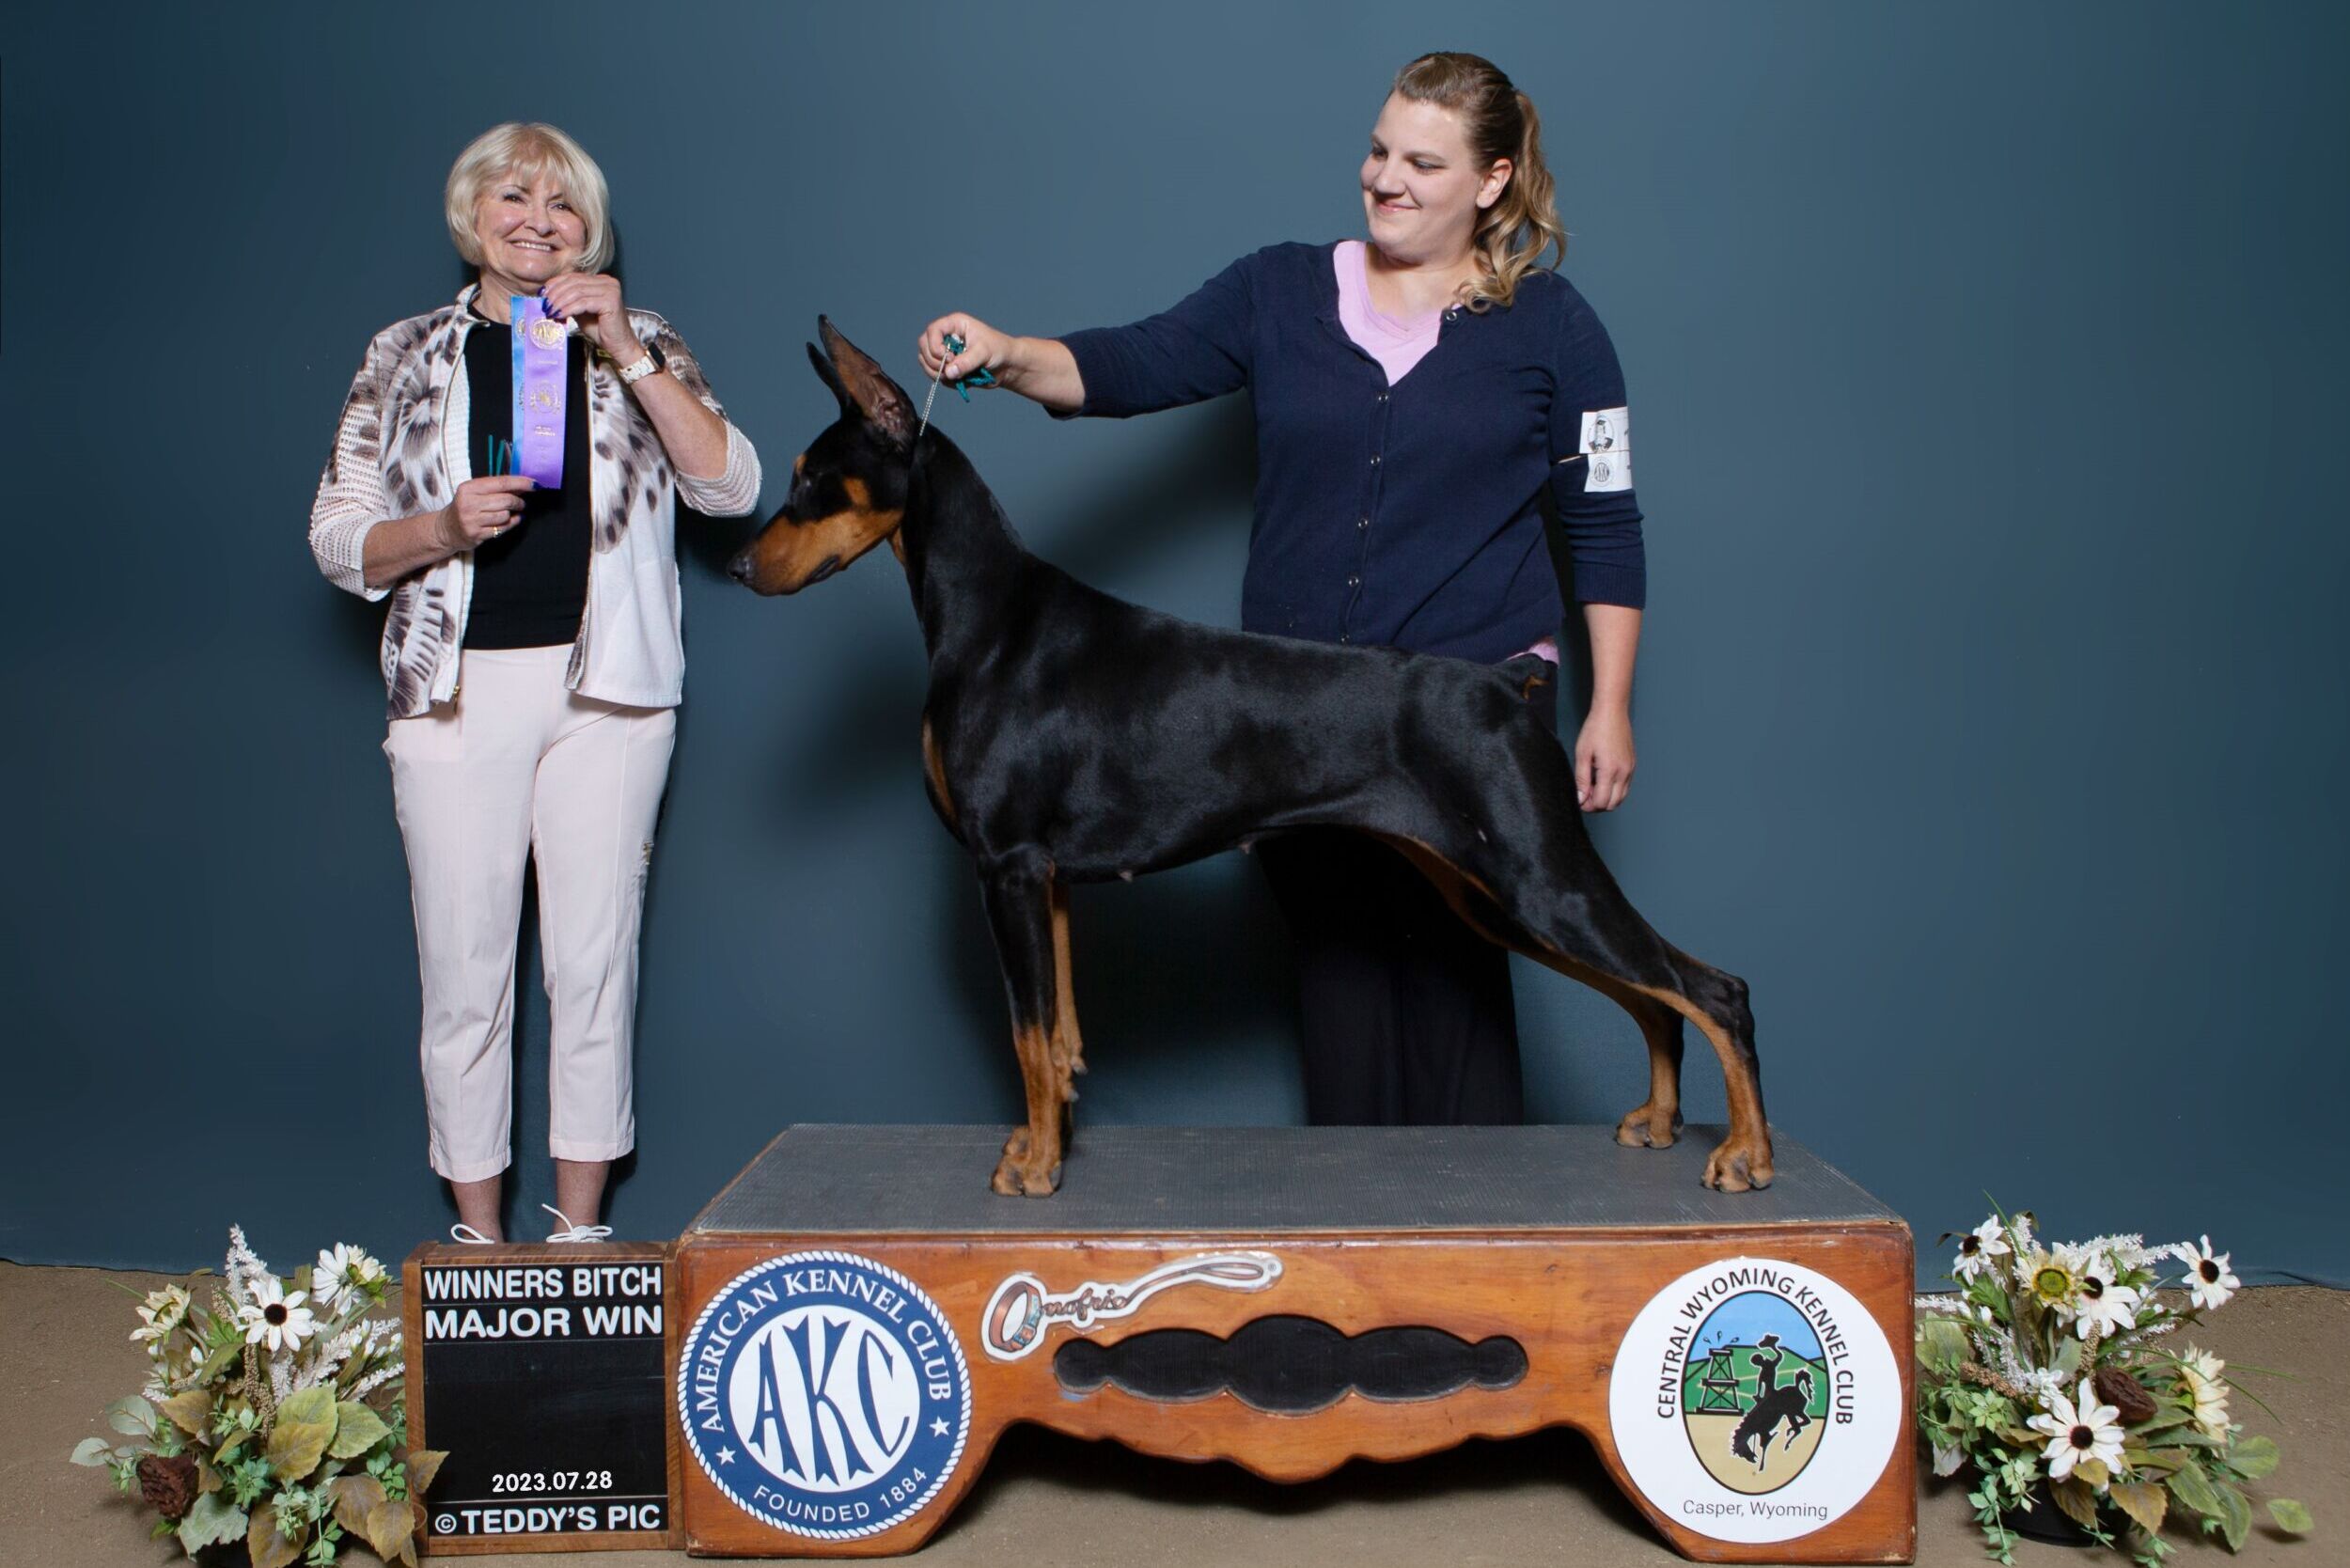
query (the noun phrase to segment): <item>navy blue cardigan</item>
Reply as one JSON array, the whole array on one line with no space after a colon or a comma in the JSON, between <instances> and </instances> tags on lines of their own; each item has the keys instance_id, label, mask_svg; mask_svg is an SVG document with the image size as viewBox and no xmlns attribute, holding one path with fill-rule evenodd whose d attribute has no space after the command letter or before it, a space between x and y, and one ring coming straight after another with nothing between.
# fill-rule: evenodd
<instances>
[{"instance_id":1,"label":"navy blue cardigan","mask_svg":"<svg viewBox=\"0 0 2350 1568\"><path fill-rule=\"evenodd\" d=\"M1578 600L1640 606L1645 588L1641 515L1630 486L1626 399L1614 348L1590 307L1565 278L1545 270L1527 274L1510 308L1447 311L1436 346L1397 384L1347 337L1339 320L1333 245L1283 244L1244 257L1168 311L1127 326L1079 331L1063 337L1083 377L1083 416L1128 416L1252 388L1260 468L1241 618L1246 630L1327 641L1387 645L1484 661L1501 660L1558 632L1564 611L1542 522L1540 493L1549 485L1570 542Z\"/></svg>"}]
</instances>

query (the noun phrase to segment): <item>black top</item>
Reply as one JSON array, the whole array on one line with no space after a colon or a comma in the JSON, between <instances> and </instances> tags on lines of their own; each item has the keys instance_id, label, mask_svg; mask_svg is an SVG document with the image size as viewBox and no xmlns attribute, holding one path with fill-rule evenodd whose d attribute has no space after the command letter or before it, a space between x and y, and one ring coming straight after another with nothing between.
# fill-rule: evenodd
<instances>
[{"instance_id":1,"label":"black top","mask_svg":"<svg viewBox=\"0 0 2350 1568\"><path fill-rule=\"evenodd\" d=\"M462 647L482 650L562 646L576 641L585 606L592 529L584 337L576 332L568 337L562 487L526 494L520 523L473 550L475 576ZM465 366L471 402L469 440L470 466L476 477L512 471L511 454L503 458L512 438L512 343L509 326L478 320L465 339Z\"/></svg>"}]
</instances>

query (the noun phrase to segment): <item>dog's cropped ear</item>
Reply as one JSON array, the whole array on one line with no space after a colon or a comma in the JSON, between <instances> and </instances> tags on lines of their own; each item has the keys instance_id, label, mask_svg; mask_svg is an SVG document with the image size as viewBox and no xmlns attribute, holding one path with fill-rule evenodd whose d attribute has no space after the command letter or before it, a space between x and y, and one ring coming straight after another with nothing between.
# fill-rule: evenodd
<instances>
[{"instance_id":1,"label":"dog's cropped ear","mask_svg":"<svg viewBox=\"0 0 2350 1568\"><path fill-rule=\"evenodd\" d=\"M915 411L907 395L875 362L838 333L824 317L820 317L820 332L824 349L849 403L893 443L910 447L916 431Z\"/></svg>"},{"instance_id":2,"label":"dog's cropped ear","mask_svg":"<svg viewBox=\"0 0 2350 1568\"><path fill-rule=\"evenodd\" d=\"M852 404L848 394L832 364L815 343L808 343L807 347L811 363L818 375L836 397L844 415L850 411Z\"/></svg>"}]
</instances>

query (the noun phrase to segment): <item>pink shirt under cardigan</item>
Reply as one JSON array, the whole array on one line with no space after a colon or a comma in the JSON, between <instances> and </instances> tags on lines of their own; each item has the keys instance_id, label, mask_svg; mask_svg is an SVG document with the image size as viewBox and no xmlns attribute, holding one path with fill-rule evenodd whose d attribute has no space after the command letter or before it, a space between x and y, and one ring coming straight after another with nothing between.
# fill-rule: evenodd
<instances>
[{"instance_id":1,"label":"pink shirt under cardigan","mask_svg":"<svg viewBox=\"0 0 2350 1568\"><path fill-rule=\"evenodd\" d=\"M1435 345L1439 337L1442 311L1436 307L1409 318L1396 318L1380 311L1371 300L1367 274L1367 244L1354 240L1339 243L1333 252L1340 323L1348 337L1381 366L1390 385L1402 381ZM1555 638L1545 637L1524 651L1535 653L1556 666L1560 658Z\"/></svg>"}]
</instances>

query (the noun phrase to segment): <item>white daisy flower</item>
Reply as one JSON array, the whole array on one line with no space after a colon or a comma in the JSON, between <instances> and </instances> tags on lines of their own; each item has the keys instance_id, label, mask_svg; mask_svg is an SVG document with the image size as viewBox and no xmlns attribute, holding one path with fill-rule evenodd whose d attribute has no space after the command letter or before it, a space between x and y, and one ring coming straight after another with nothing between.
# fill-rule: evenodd
<instances>
[{"instance_id":1,"label":"white daisy flower","mask_svg":"<svg viewBox=\"0 0 2350 1568\"><path fill-rule=\"evenodd\" d=\"M2201 1238L2201 1248L2182 1243L2170 1249L2186 1264L2186 1284L2196 1308L2215 1309L2225 1304L2241 1285L2241 1280L2229 1270L2230 1254L2213 1255L2208 1234Z\"/></svg>"},{"instance_id":2,"label":"white daisy flower","mask_svg":"<svg viewBox=\"0 0 2350 1568\"><path fill-rule=\"evenodd\" d=\"M1992 1216L1974 1231L1961 1237L1955 1271L1960 1277L1971 1278L1989 1267L1994 1257L2010 1253L2011 1249L2002 1238L2002 1227L1997 1216Z\"/></svg>"},{"instance_id":3,"label":"white daisy flower","mask_svg":"<svg viewBox=\"0 0 2350 1568\"><path fill-rule=\"evenodd\" d=\"M131 1333L131 1340L159 1348L183 1322L191 1303L190 1295L181 1286L172 1285L147 1294L144 1305L135 1309L144 1325Z\"/></svg>"},{"instance_id":4,"label":"white daisy flower","mask_svg":"<svg viewBox=\"0 0 2350 1568\"><path fill-rule=\"evenodd\" d=\"M248 1344L263 1343L271 1353L298 1351L303 1341L316 1332L316 1320L306 1303L308 1292L296 1291L289 1294L276 1278L266 1274L248 1279L246 1289L251 1300L238 1309Z\"/></svg>"},{"instance_id":5,"label":"white daisy flower","mask_svg":"<svg viewBox=\"0 0 2350 1568\"><path fill-rule=\"evenodd\" d=\"M2136 1327L2134 1314L2141 1299L2138 1291L2116 1282L2111 1262L2102 1257L2088 1260L2078 1271L2079 1292L2076 1301L2076 1331L2085 1341L2093 1330L2101 1336Z\"/></svg>"},{"instance_id":6,"label":"white daisy flower","mask_svg":"<svg viewBox=\"0 0 2350 1568\"><path fill-rule=\"evenodd\" d=\"M314 1302L319 1308L332 1309L344 1298L384 1278L381 1263L364 1251L339 1242L330 1250L321 1250L312 1276Z\"/></svg>"},{"instance_id":7,"label":"white daisy flower","mask_svg":"<svg viewBox=\"0 0 2350 1568\"><path fill-rule=\"evenodd\" d=\"M2229 1427L2228 1387L2223 1378L2224 1361L2207 1352L2202 1352L2190 1345L2178 1363L2183 1384L2194 1402L2194 1422L2201 1431L2214 1437L2224 1436Z\"/></svg>"},{"instance_id":8,"label":"white daisy flower","mask_svg":"<svg viewBox=\"0 0 2350 1568\"><path fill-rule=\"evenodd\" d=\"M2050 1395L2050 1410L2031 1417L2027 1425L2050 1438L2044 1451L2052 1482L2068 1478L2079 1463L2092 1458L2102 1463L2110 1476L2122 1474L2123 1435L2115 1407L2098 1403L2091 1380L2082 1379L2077 1388L2077 1404L2059 1391Z\"/></svg>"}]
</instances>

